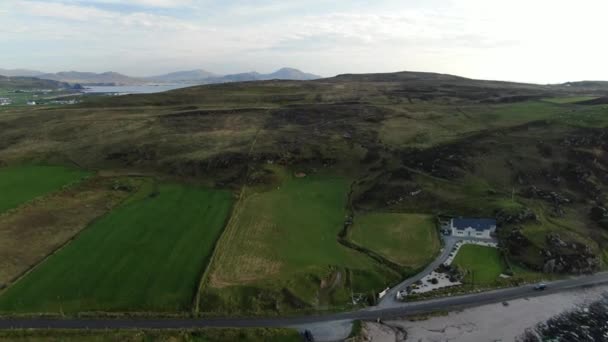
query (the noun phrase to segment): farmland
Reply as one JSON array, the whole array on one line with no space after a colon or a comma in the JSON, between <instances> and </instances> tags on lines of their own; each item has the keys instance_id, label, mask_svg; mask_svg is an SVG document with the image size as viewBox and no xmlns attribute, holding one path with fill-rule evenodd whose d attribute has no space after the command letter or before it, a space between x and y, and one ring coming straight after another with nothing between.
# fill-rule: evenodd
<instances>
[{"instance_id":1,"label":"farmland","mask_svg":"<svg viewBox=\"0 0 608 342\"><path fill-rule=\"evenodd\" d=\"M170 184L141 188L152 190L144 196L129 202L96 221L73 241L35 269L0 296L0 311L30 312L128 311L184 311L189 309L200 276L223 225L231 205L231 193Z\"/></svg>"},{"instance_id":2,"label":"farmland","mask_svg":"<svg viewBox=\"0 0 608 342\"><path fill-rule=\"evenodd\" d=\"M162 331L151 330L141 331L137 330L119 331L112 331L90 330L85 331L73 330L54 331L36 330L30 330L0 331L0 341L15 341L24 342L33 341L56 342L79 342L126 341L130 342L167 341L217 342L232 341L255 342L298 342L302 340L298 332L290 329L253 328L249 329L211 328L207 329Z\"/></svg>"},{"instance_id":3,"label":"farmland","mask_svg":"<svg viewBox=\"0 0 608 342\"><path fill-rule=\"evenodd\" d=\"M346 202L349 182L345 179L318 175L310 175L304 178L290 177L272 191L249 193L237 207L218 248L208 286L202 296L201 310L239 311L273 310L282 304L289 311L289 305L304 307L321 307L328 304L341 305L348 301L350 292L365 292L386 286L385 280L391 273L365 256L338 244L336 238L343 224L346 213ZM263 292L268 291L268 304L247 303L247 296L251 296L251 291ZM281 298L280 292L289 292L290 299L285 299L286 303L273 304L273 296ZM273 291L280 294L272 295Z\"/></svg>"},{"instance_id":4,"label":"farmland","mask_svg":"<svg viewBox=\"0 0 608 342\"><path fill-rule=\"evenodd\" d=\"M505 266L502 260L500 253L497 248L473 245L465 245L460 248L454 260L454 264L466 272L464 283L473 286L489 286L495 284L499 279L499 275L505 271Z\"/></svg>"},{"instance_id":5,"label":"farmland","mask_svg":"<svg viewBox=\"0 0 608 342\"><path fill-rule=\"evenodd\" d=\"M78 181L90 174L80 170L54 166L47 166L27 165L25 166L15 166L0 168L0 192L2 195L0 198L0 213L9 209L14 208L23 203L56 190L71 183Z\"/></svg>"},{"instance_id":6,"label":"farmland","mask_svg":"<svg viewBox=\"0 0 608 342\"><path fill-rule=\"evenodd\" d=\"M47 195L43 198L21 206L17 209L0 216L0 287L6 286L13 280L38 263L76 235L92 221L100 217L116 206L129 196L128 192L113 189L112 184L126 181L119 178L110 178L92 177L82 182L51 194Z\"/></svg>"},{"instance_id":7,"label":"farmland","mask_svg":"<svg viewBox=\"0 0 608 342\"><path fill-rule=\"evenodd\" d=\"M393 74L347 75L307 82L273 81L198 86L157 94L86 98L74 106L9 107L0 111L0 165L27 165L3 167L2 171L24 169L1 176L2 192L0 210L8 214L0 220L0 242L8 259L2 281L9 286L0 297L0 309L9 312L144 311L148 314L192 311L207 315L260 315L345 309L374 303L377 293L429 262L438 251L438 239L430 217L443 216L495 217L499 223L498 237L516 274L593 272L606 267L608 260L608 210L606 204L608 159L606 89L600 85L550 86L474 80L448 75L406 72ZM82 178L95 179L100 175L120 177L138 176L137 192L122 192L101 181L86 197L88 180L75 187ZM478 269L481 281L492 282L499 264ZM36 171L27 171L32 163L51 165L42 178ZM74 176L62 178L68 165L95 172L74 171ZM36 231L47 231L54 239L32 237ZM45 227L28 222L46 222L50 211L56 215ZM33 271L13 284L11 280L31 267ZM21 251L10 247L13 240L28 247ZM75 192L63 198L66 184ZM230 215L233 194L240 194ZM46 255L68 242L47 260Z\"/></svg>"},{"instance_id":8,"label":"farmland","mask_svg":"<svg viewBox=\"0 0 608 342\"><path fill-rule=\"evenodd\" d=\"M439 239L434 219L431 215L391 213L368 213L357 217L350 236L353 242L378 253L392 261L411 269L417 269L424 266L434 258L440 249Z\"/></svg>"}]
</instances>

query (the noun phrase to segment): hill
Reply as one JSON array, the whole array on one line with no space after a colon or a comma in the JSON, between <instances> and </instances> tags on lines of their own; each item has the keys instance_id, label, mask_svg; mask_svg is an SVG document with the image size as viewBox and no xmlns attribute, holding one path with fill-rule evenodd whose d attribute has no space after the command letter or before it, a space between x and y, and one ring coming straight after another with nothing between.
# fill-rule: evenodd
<instances>
[{"instance_id":1,"label":"hill","mask_svg":"<svg viewBox=\"0 0 608 342\"><path fill-rule=\"evenodd\" d=\"M291 68L283 68L272 73L266 74L262 74L255 72L242 73L221 76L201 69L197 70L181 71L160 75L140 78L128 76L114 72L97 73L72 71L64 72L40 74L36 76L40 78L75 84L90 85L140 85L150 83L181 83L202 84L223 83L251 81L279 79L286 80L308 80L321 78L319 76L304 72Z\"/></svg>"},{"instance_id":2,"label":"hill","mask_svg":"<svg viewBox=\"0 0 608 342\"><path fill-rule=\"evenodd\" d=\"M67 83L30 77L12 77L0 76L0 88L16 90L21 89L21 90L38 89L69 89L73 87Z\"/></svg>"},{"instance_id":3,"label":"hill","mask_svg":"<svg viewBox=\"0 0 608 342\"><path fill-rule=\"evenodd\" d=\"M36 77L41 75L45 73L38 71L34 70L22 69L4 69L0 68L0 75L2 75L10 77Z\"/></svg>"},{"instance_id":4,"label":"hill","mask_svg":"<svg viewBox=\"0 0 608 342\"><path fill-rule=\"evenodd\" d=\"M170 73L161 75L146 77L146 79L153 82L166 83L204 83L204 81L210 78L219 77L219 75L202 69L197 69L199 70L180 71Z\"/></svg>"},{"instance_id":5,"label":"hill","mask_svg":"<svg viewBox=\"0 0 608 342\"><path fill-rule=\"evenodd\" d=\"M114 72L95 73L85 72L70 71L66 72L60 72L52 74L49 73L37 76L40 78L73 84L90 85L137 85L145 83L147 81L140 79L131 77Z\"/></svg>"},{"instance_id":6,"label":"hill","mask_svg":"<svg viewBox=\"0 0 608 342\"><path fill-rule=\"evenodd\" d=\"M268 80L312 80L321 78L321 76L303 72L299 70L291 68L282 68L272 73L266 74L262 74L254 71L252 72L233 74L217 77L208 78L205 82L206 84L238 82Z\"/></svg>"},{"instance_id":7,"label":"hill","mask_svg":"<svg viewBox=\"0 0 608 342\"><path fill-rule=\"evenodd\" d=\"M577 274L596 271L608 264L608 119L604 100L582 105L578 102L608 97L608 91L593 83L578 86L526 84L472 79L435 73L404 72L389 74L347 75L308 81L276 80L201 85L157 94L92 97L72 107L11 108L0 116L0 165L31 163L70 165L111 175L151 175L160 180L232 191L236 202L199 287L193 290L193 311L215 315L284 313L345 308L357 297L360 303L373 302L374 294L415 272L440 245L430 229L413 229L394 235L390 232L409 228L404 221L424 218L431 228L438 217L454 216L496 218L501 249L496 255L516 273L501 285L525 281L517 272L548 277L552 274ZM434 248L400 248L395 238L408 239L409 233ZM161 186L142 196L144 203L155 203L168 193ZM372 241L360 236L372 228L382 234ZM162 218L186 221L188 216L167 212ZM60 307L51 296L47 307ZM179 206L194 204L184 197ZM115 189L129 188L121 183Z\"/></svg>"},{"instance_id":8,"label":"hill","mask_svg":"<svg viewBox=\"0 0 608 342\"><path fill-rule=\"evenodd\" d=\"M282 68L272 73L263 75L262 76L264 80L271 80L275 79L282 80L310 80L317 79L321 78L321 76L309 73L306 73L294 68Z\"/></svg>"}]
</instances>

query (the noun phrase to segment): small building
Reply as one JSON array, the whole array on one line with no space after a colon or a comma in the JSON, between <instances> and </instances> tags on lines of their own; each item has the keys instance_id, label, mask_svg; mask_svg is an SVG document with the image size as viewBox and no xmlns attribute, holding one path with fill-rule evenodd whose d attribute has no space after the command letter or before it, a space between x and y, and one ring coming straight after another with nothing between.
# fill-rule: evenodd
<instances>
[{"instance_id":1,"label":"small building","mask_svg":"<svg viewBox=\"0 0 608 342\"><path fill-rule=\"evenodd\" d=\"M27 100L27 105L29 105L33 106L37 105L36 101L30 100L28 102Z\"/></svg>"},{"instance_id":2,"label":"small building","mask_svg":"<svg viewBox=\"0 0 608 342\"><path fill-rule=\"evenodd\" d=\"M8 98L0 98L0 105L4 106L5 105L10 105L12 103L10 99Z\"/></svg>"},{"instance_id":3,"label":"small building","mask_svg":"<svg viewBox=\"0 0 608 342\"><path fill-rule=\"evenodd\" d=\"M489 218L455 218L450 221L451 236L466 237L484 239L491 239L496 229L496 220Z\"/></svg>"}]
</instances>

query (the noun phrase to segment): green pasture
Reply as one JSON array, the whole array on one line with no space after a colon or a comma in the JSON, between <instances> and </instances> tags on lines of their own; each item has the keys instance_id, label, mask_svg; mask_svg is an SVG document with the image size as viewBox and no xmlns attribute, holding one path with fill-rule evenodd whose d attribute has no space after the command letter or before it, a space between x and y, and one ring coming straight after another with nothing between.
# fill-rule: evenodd
<instances>
[{"instance_id":1,"label":"green pasture","mask_svg":"<svg viewBox=\"0 0 608 342\"><path fill-rule=\"evenodd\" d=\"M232 197L229 192L208 190L191 186L164 184L155 188L144 197L127 203L95 222L87 228L72 242L40 265L0 296L0 312L33 312L66 313L89 311L188 311L196 291L199 280L216 240L221 232L232 203Z\"/></svg>"},{"instance_id":2,"label":"green pasture","mask_svg":"<svg viewBox=\"0 0 608 342\"><path fill-rule=\"evenodd\" d=\"M474 286L490 286L496 283L499 279L499 275L505 272L506 268L498 249L490 247L474 245L464 245L459 250L453 262L456 265L461 269L466 271L466 275L464 279L464 283Z\"/></svg>"},{"instance_id":3,"label":"green pasture","mask_svg":"<svg viewBox=\"0 0 608 342\"><path fill-rule=\"evenodd\" d=\"M20 330L0 331L0 341L37 342L98 342L113 341L146 342L188 341L193 342L219 342L230 341L253 342L298 342L303 340L297 330L277 328L207 328L203 329L162 331L158 330L126 330L120 331L114 330Z\"/></svg>"},{"instance_id":4,"label":"green pasture","mask_svg":"<svg viewBox=\"0 0 608 342\"><path fill-rule=\"evenodd\" d=\"M364 292L380 290L396 279L397 275L363 254L343 246L337 242L337 237L344 224L349 183L347 179L317 175L310 175L304 178L290 177L270 191L249 193L236 208L218 249L207 286L201 298L201 311L228 312L278 310L272 302L282 300L287 291L298 299L279 307L279 311L293 309L294 302L303 302L298 306L311 307L349 303L351 292Z\"/></svg>"},{"instance_id":5,"label":"green pasture","mask_svg":"<svg viewBox=\"0 0 608 342\"><path fill-rule=\"evenodd\" d=\"M15 208L21 204L35 198L60 189L62 187L82 179L91 173L80 170L56 166L46 166L24 165L22 166L13 166L0 168L0 213L9 209Z\"/></svg>"},{"instance_id":6,"label":"green pasture","mask_svg":"<svg viewBox=\"0 0 608 342\"><path fill-rule=\"evenodd\" d=\"M440 248L440 243L433 215L417 214L385 213L370 213L357 216L350 237L353 242L378 253L392 261L408 268L415 269L425 266L436 256Z\"/></svg>"}]
</instances>

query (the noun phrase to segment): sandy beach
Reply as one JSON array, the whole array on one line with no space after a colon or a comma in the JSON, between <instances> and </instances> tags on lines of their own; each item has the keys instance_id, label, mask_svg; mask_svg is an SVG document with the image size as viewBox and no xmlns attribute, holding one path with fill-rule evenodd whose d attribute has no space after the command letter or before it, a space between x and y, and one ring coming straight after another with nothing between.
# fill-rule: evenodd
<instances>
[{"instance_id":1,"label":"sandy beach","mask_svg":"<svg viewBox=\"0 0 608 342\"><path fill-rule=\"evenodd\" d=\"M599 299L604 293L608 293L608 286L603 286L588 289L584 289L538 297L509 301L507 306L501 303L491 304L450 313L444 316L439 316L420 321L396 320L386 321L381 324L369 322L365 322L365 332L368 341L389 342L397 341L428 342L437 342L514 341L527 329L556 315L580 305Z\"/></svg>"}]
</instances>

